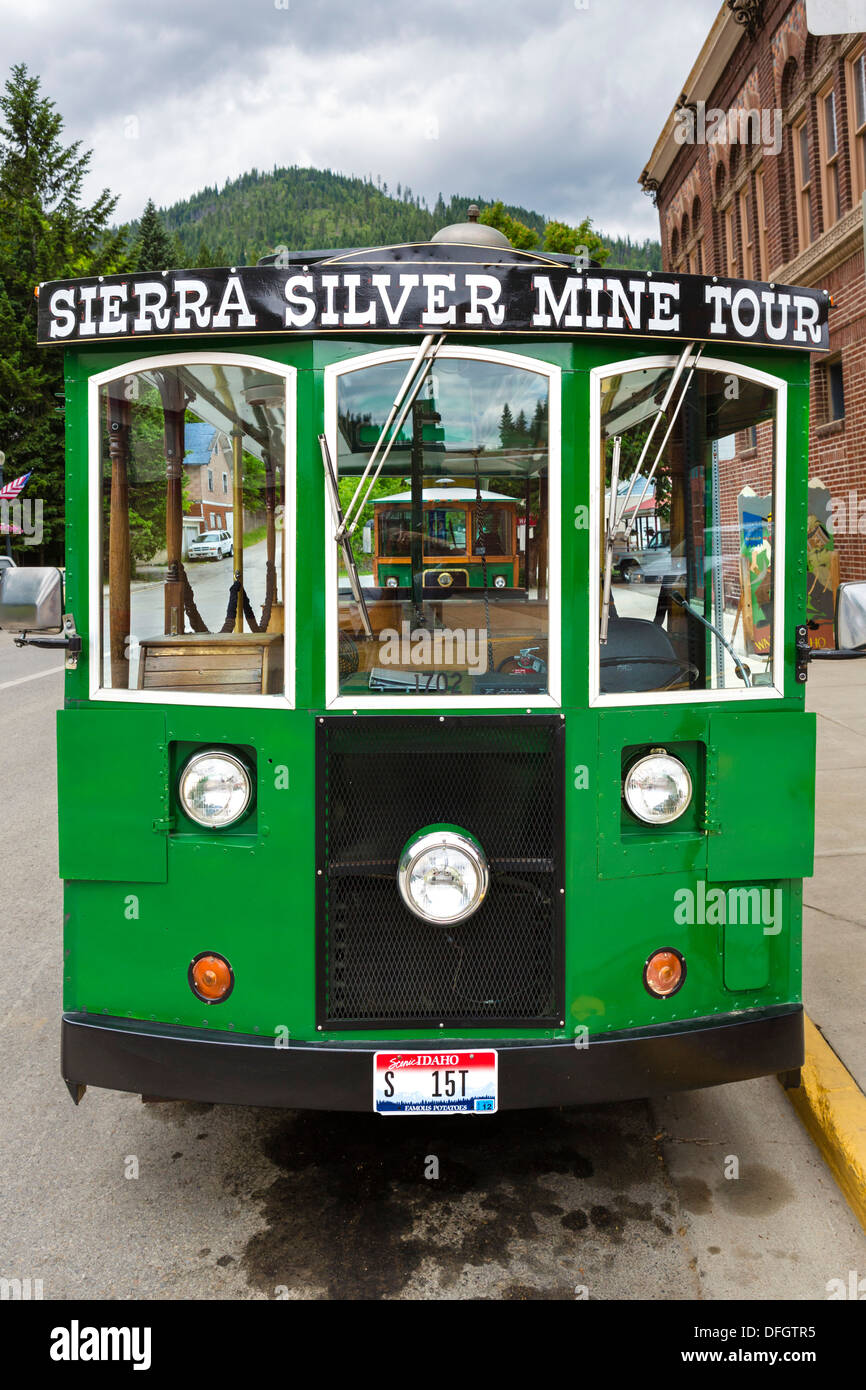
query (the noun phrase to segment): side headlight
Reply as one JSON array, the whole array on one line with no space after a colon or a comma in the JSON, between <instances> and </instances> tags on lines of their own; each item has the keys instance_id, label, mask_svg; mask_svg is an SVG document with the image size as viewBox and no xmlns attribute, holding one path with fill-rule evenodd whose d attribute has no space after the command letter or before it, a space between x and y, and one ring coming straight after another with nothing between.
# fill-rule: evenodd
<instances>
[{"instance_id":1,"label":"side headlight","mask_svg":"<svg viewBox=\"0 0 866 1390\"><path fill-rule=\"evenodd\" d=\"M638 759L628 770L624 781L623 794L627 807L633 815L647 824L664 825L675 821L687 810L692 798L692 781L689 771L681 761L662 748L655 748L647 755Z\"/></svg>"},{"instance_id":2,"label":"side headlight","mask_svg":"<svg viewBox=\"0 0 866 1390\"><path fill-rule=\"evenodd\" d=\"M489 886L489 872L486 857L478 842L466 832L451 826L431 826L421 830L411 837L401 853L398 870L398 887L405 904L412 913L424 921L441 925L452 925L466 920L483 902Z\"/></svg>"},{"instance_id":3,"label":"side headlight","mask_svg":"<svg viewBox=\"0 0 866 1390\"><path fill-rule=\"evenodd\" d=\"M188 761L181 772L178 789L180 802L186 815L197 824L209 828L225 828L237 822L247 811L252 797L252 782L246 766L234 755L224 750L211 749L194 754Z\"/></svg>"}]
</instances>

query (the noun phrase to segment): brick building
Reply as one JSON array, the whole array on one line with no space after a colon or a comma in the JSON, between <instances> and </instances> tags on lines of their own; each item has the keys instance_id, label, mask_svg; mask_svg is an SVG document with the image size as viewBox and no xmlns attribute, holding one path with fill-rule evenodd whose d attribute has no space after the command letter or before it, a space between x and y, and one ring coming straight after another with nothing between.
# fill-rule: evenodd
<instances>
[{"instance_id":1,"label":"brick building","mask_svg":"<svg viewBox=\"0 0 866 1390\"><path fill-rule=\"evenodd\" d=\"M831 293L830 353L814 360L811 391L810 480L821 480L832 496L832 521L841 580L866 578L866 282L864 278L864 194L866 190L866 34L815 37L807 31L805 0L731 0L721 8L640 179L659 209L663 265L668 270L822 287ZM763 442L737 439L737 458ZM748 456L743 458L742 480L748 483Z\"/></svg>"}]
</instances>

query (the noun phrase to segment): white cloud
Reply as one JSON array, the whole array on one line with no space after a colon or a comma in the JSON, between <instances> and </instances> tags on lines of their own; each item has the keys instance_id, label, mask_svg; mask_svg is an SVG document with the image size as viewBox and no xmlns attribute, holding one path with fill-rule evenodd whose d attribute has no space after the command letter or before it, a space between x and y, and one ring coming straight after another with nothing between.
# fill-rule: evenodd
<instances>
[{"instance_id":1,"label":"white cloud","mask_svg":"<svg viewBox=\"0 0 866 1390\"><path fill-rule=\"evenodd\" d=\"M654 0L589 0L588 9L577 9L572 0L442 0L428 8L392 0L369 0L362 9L348 0L291 0L288 11L268 0L152 0L147 6L106 0L78 0L62 8L35 0L23 12L13 0L0 0L7 61L26 60L66 119L67 133L93 148L91 194L105 185L121 195L118 215L136 217L149 195L163 205L251 169L298 162L402 182L433 201L439 191L497 196L573 222L588 214L606 231L658 235L657 213L635 183L717 10L717 0Z\"/></svg>"}]
</instances>

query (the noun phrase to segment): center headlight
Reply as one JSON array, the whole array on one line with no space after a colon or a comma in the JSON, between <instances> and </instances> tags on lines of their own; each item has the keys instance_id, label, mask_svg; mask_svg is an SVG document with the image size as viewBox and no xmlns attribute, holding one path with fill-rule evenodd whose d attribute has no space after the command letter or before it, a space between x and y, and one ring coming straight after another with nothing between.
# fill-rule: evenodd
<instances>
[{"instance_id":1,"label":"center headlight","mask_svg":"<svg viewBox=\"0 0 866 1390\"><path fill-rule=\"evenodd\" d=\"M224 750L206 750L193 755L184 766L179 779L179 798L185 814L197 824L209 828L224 828L237 822L248 809L252 795L252 785L249 772L239 758Z\"/></svg>"},{"instance_id":2,"label":"center headlight","mask_svg":"<svg viewBox=\"0 0 866 1390\"><path fill-rule=\"evenodd\" d=\"M489 884L489 872L486 857L479 843L467 832L455 826L428 826L411 837L401 853L397 878L400 893L408 909L424 921L445 925L451 925L463 921L476 911L486 896Z\"/></svg>"},{"instance_id":3,"label":"center headlight","mask_svg":"<svg viewBox=\"0 0 866 1390\"><path fill-rule=\"evenodd\" d=\"M624 801L632 814L646 823L660 825L672 823L686 811L692 799L692 779L685 765L662 748L656 748L633 763L627 772L623 788Z\"/></svg>"}]
</instances>

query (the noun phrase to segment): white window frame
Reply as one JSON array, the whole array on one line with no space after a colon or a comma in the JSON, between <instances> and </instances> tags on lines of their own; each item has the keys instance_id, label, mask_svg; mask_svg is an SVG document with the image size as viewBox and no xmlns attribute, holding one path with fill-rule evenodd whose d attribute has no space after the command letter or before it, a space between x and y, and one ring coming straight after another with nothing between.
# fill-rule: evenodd
<instances>
[{"instance_id":1,"label":"white window frame","mask_svg":"<svg viewBox=\"0 0 866 1390\"><path fill-rule=\"evenodd\" d=\"M134 359L91 376L88 382L88 454L90 546L88 648L90 697L93 701L132 702L159 705L192 705L205 708L295 708L296 575L296 401L297 367L262 357L231 353L198 351ZM194 368L197 363L247 367L284 377L286 390L285 472L286 478L283 542L285 548L284 639L284 693L268 695L239 695L232 697L214 693L192 692L188 695L172 691L105 688L101 683L103 676L102 605L102 471L99 391L104 384L144 371L180 365Z\"/></svg>"},{"instance_id":2,"label":"white window frame","mask_svg":"<svg viewBox=\"0 0 866 1390\"><path fill-rule=\"evenodd\" d=\"M588 698L590 707L657 706L670 707L708 703L776 700L784 697L785 540L786 484L787 382L774 375L724 359L701 356L696 369L730 374L773 388L777 394L774 473L774 591L771 666L774 685L748 688L741 686L707 690L605 694L600 691L600 646L598 638L601 595L600 576L603 493L601 485L601 381L631 371L677 365L676 355L657 355L606 363L590 371L590 474L589 683ZM775 551L781 556L781 565L776 566ZM695 358L689 357L687 367L693 365Z\"/></svg>"},{"instance_id":3,"label":"white window frame","mask_svg":"<svg viewBox=\"0 0 866 1390\"><path fill-rule=\"evenodd\" d=\"M456 713L462 710L561 709L561 367L549 362L501 350L467 346L445 346L437 355L437 360L477 360L526 370L547 378L549 395L548 434L549 465L548 470L548 690L547 694L482 696L476 695L400 696L382 692L377 695L341 695L339 687L338 640L338 553L331 510L325 498L325 534L326 708L336 710L433 710ZM324 368L324 411L326 436L335 468L338 460L337 403L339 380L346 374L389 363L412 360L418 348L409 346L396 349L370 352Z\"/></svg>"}]
</instances>

